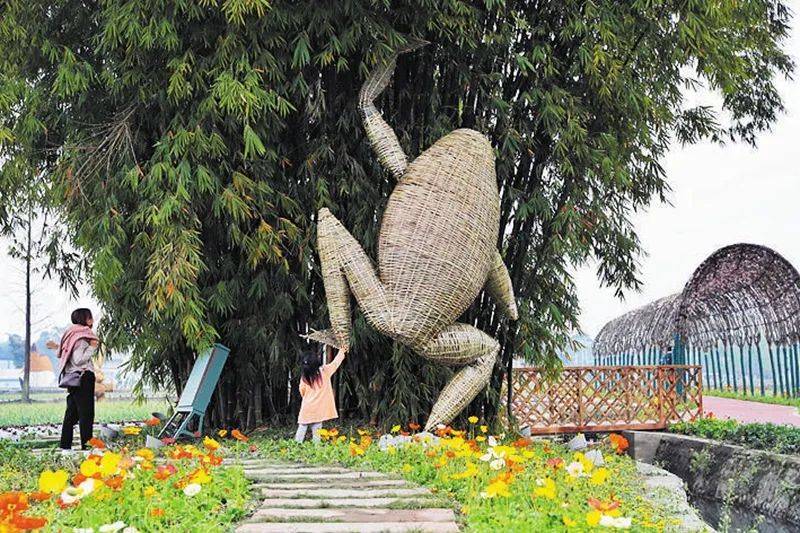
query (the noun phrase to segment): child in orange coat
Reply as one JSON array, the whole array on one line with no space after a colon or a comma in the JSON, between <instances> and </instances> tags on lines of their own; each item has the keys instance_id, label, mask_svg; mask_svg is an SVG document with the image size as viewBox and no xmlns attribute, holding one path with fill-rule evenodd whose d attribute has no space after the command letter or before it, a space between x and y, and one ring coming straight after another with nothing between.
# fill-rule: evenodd
<instances>
[{"instance_id":1,"label":"child in orange coat","mask_svg":"<svg viewBox=\"0 0 800 533\"><path fill-rule=\"evenodd\" d=\"M311 428L313 441L318 442L320 438L318 433L324 421L338 418L331 381L333 375L344 361L346 350L339 350L335 358L331 363L323 365L321 355L311 351L304 354L301 361L301 377L299 388L302 399L301 407L298 417L298 427L295 437L296 442L303 442L309 427Z\"/></svg>"}]
</instances>

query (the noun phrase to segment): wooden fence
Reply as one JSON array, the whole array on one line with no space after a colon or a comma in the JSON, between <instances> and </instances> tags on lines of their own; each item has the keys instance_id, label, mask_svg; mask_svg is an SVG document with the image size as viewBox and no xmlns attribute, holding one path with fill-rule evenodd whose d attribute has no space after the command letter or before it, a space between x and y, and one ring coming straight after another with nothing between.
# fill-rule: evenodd
<instances>
[{"instance_id":1,"label":"wooden fence","mask_svg":"<svg viewBox=\"0 0 800 533\"><path fill-rule=\"evenodd\" d=\"M700 365L661 365L657 366L610 366L566 367L555 380L547 380L540 368L515 368L512 377L512 414L520 428L527 426L533 434L546 434L591 431L617 431L625 429L664 429L670 422L691 421L702 417L702 373ZM508 398L504 389L503 400Z\"/></svg>"}]
</instances>

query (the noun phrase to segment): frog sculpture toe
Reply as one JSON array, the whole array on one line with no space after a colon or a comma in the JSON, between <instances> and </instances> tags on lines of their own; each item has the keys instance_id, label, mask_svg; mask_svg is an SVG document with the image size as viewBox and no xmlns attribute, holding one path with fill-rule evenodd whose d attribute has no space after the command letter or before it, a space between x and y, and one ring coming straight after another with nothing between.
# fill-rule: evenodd
<instances>
[{"instance_id":1,"label":"frog sculpture toe","mask_svg":"<svg viewBox=\"0 0 800 533\"><path fill-rule=\"evenodd\" d=\"M484 288L508 317L517 319L517 310L509 274L496 247L499 230L499 201L493 150L487 138L474 130L460 129L447 134L410 163L392 130L375 107L374 100L388 84L395 65L395 57L369 75L361 91L359 102L367 135L381 163L398 181L390 197L380 226L378 271L357 241L327 208L320 210L318 220L318 248L331 325L329 330L311 333L308 337L338 347L349 347L351 327L350 293L354 297L370 324L382 333L408 346L420 356L442 364L462 367L442 391L428 418L425 430L448 423L487 385L499 350L496 340L472 325L455 322Z\"/></svg>"}]
</instances>

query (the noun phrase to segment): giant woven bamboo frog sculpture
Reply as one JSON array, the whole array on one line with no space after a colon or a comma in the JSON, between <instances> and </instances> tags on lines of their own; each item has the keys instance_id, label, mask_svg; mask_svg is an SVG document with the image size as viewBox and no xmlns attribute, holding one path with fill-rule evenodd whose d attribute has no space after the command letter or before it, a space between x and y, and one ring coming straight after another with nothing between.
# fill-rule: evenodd
<instances>
[{"instance_id":1,"label":"giant woven bamboo frog sculpture","mask_svg":"<svg viewBox=\"0 0 800 533\"><path fill-rule=\"evenodd\" d=\"M493 150L487 138L474 130L460 129L447 134L409 164L394 132L381 116L373 102L388 84L395 66L396 56L369 75L360 93L360 106L367 135L381 163L398 181L389 199L380 227L378 273L358 242L326 208L320 210L318 220L318 247L331 324L331 330L312 333L309 338L340 347L349 347L351 328L350 292L354 295L369 323L379 331L408 346L421 356L444 365L463 366L442 391L426 423L426 429L451 421L488 383L500 347L496 340L473 326L455 321L485 288L509 318L517 319L517 310L509 274L496 247L499 231L499 201Z\"/></svg>"}]
</instances>

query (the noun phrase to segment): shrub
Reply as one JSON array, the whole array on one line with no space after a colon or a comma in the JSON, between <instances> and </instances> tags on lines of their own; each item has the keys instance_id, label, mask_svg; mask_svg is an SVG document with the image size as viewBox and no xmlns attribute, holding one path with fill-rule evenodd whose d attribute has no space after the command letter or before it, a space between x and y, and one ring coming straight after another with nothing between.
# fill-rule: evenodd
<instances>
[{"instance_id":1,"label":"shrub","mask_svg":"<svg viewBox=\"0 0 800 533\"><path fill-rule=\"evenodd\" d=\"M677 433L702 437L731 443L754 449L764 450L786 454L800 454L800 428L790 426L767 423L756 423L742 424L734 420L721 420L710 418L691 422L681 422L670 426L670 431Z\"/></svg>"}]
</instances>

